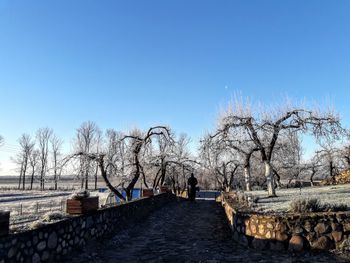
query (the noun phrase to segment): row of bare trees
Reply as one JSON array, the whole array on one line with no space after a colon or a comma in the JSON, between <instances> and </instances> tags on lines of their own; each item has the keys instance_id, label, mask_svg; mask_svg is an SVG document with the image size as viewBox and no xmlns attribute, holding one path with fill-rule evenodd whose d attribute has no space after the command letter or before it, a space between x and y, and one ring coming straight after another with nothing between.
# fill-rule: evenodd
<instances>
[{"instance_id":1,"label":"row of bare trees","mask_svg":"<svg viewBox=\"0 0 350 263\"><path fill-rule=\"evenodd\" d=\"M186 180L188 173L192 171L196 162L189 153L188 148L189 140L186 135L180 135L178 140L169 127L163 126L150 127L147 131L142 131L138 129L134 129L127 134L111 129L106 131L104 140L102 139L99 144L99 150L92 151L88 151L82 148L82 151L78 151L66 158L69 162L78 160L87 163L95 165L98 169L95 173L101 175L106 184L109 189L122 199L125 199L122 195L121 190L125 191L127 200L131 200L133 190L137 184L142 187L151 188L156 188L165 184L172 187L174 192L186 189ZM85 181L89 177L84 177Z\"/></svg>"},{"instance_id":2,"label":"row of bare trees","mask_svg":"<svg viewBox=\"0 0 350 263\"><path fill-rule=\"evenodd\" d=\"M60 158L63 141L58 136L54 134L52 129L46 128L41 128L36 132L36 136L32 138L29 134L24 133L18 140L20 151L11 159L17 164L19 175L18 188L26 189L26 177L30 175L30 185L29 189L33 189L34 180L39 181L41 190L45 189L46 176L50 170L53 170L53 175L55 188L57 191L57 184L62 170L60 166ZM50 165L49 155L51 155L52 165Z\"/></svg>"},{"instance_id":3,"label":"row of bare trees","mask_svg":"<svg viewBox=\"0 0 350 263\"><path fill-rule=\"evenodd\" d=\"M189 148L190 139L184 133L177 137L168 126L158 126L152 127L145 131L134 129L127 133L111 129L104 132L94 122L88 121L82 123L76 130L75 136L72 140L71 153L62 154L63 141L49 128L42 128L37 131L35 138L25 133L18 140L20 150L12 159L17 165L19 174L18 189L33 189L34 183L39 183L41 191L45 189L45 184L49 181L53 181L54 189L58 189L59 180L65 176L74 176L79 182L82 189L98 189L98 179L100 175L108 187L118 196L124 199L120 191L125 191L127 199L131 199L133 190L136 186L150 188L156 188L165 184L172 187L174 191L182 192L186 187L188 174L194 170L198 163L190 153ZM26 185L30 176L30 186Z\"/></svg>"}]
</instances>

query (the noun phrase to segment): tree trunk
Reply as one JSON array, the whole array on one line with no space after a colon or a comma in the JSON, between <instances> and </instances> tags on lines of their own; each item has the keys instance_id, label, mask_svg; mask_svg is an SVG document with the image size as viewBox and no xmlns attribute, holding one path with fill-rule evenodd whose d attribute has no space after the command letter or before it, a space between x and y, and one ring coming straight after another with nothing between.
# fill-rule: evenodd
<instances>
[{"instance_id":1,"label":"tree trunk","mask_svg":"<svg viewBox=\"0 0 350 263\"><path fill-rule=\"evenodd\" d=\"M22 177L22 171L21 171L19 176L18 189L20 189Z\"/></svg>"},{"instance_id":2,"label":"tree trunk","mask_svg":"<svg viewBox=\"0 0 350 263\"><path fill-rule=\"evenodd\" d=\"M132 199L132 197L133 189L128 189L124 190L126 191L126 199L127 201L131 201Z\"/></svg>"},{"instance_id":3,"label":"tree trunk","mask_svg":"<svg viewBox=\"0 0 350 263\"><path fill-rule=\"evenodd\" d=\"M96 166L95 176L94 189L97 190L97 178L98 170L98 166Z\"/></svg>"},{"instance_id":4,"label":"tree trunk","mask_svg":"<svg viewBox=\"0 0 350 263\"><path fill-rule=\"evenodd\" d=\"M25 179L27 167L27 163L26 161L23 172L23 176L22 181L23 179L22 189L25 190Z\"/></svg>"},{"instance_id":5,"label":"tree trunk","mask_svg":"<svg viewBox=\"0 0 350 263\"><path fill-rule=\"evenodd\" d=\"M57 183L58 179L57 172L57 157L55 153L54 156L54 182L55 186L54 184L54 189L57 190Z\"/></svg>"},{"instance_id":6,"label":"tree trunk","mask_svg":"<svg viewBox=\"0 0 350 263\"><path fill-rule=\"evenodd\" d=\"M265 176L267 181L267 185L268 195L270 197L274 197L276 196L274 184L274 176L271 165L269 161L266 161L264 162L265 166Z\"/></svg>"},{"instance_id":7,"label":"tree trunk","mask_svg":"<svg viewBox=\"0 0 350 263\"><path fill-rule=\"evenodd\" d=\"M313 178L316 173L317 172L313 170L310 178L310 182L312 187L314 186L314 183Z\"/></svg>"},{"instance_id":8,"label":"tree trunk","mask_svg":"<svg viewBox=\"0 0 350 263\"><path fill-rule=\"evenodd\" d=\"M333 172L334 166L333 168L333 163L331 160L329 163L329 167L330 177L333 178L334 176L333 177Z\"/></svg>"},{"instance_id":9,"label":"tree trunk","mask_svg":"<svg viewBox=\"0 0 350 263\"><path fill-rule=\"evenodd\" d=\"M88 187L88 173L86 173L85 176L85 188L87 191Z\"/></svg>"},{"instance_id":10,"label":"tree trunk","mask_svg":"<svg viewBox=\"0 0 350 263\"><path fill-rule=\"evenodd\" d=\"M33 184L35 171L33 167L33 170L31 176L30 189L31 191L33 188Z\"/></svg>"},{"instance_id":11,"label":"tree trunk","mask_svg":"<svg viewBox=\"0 0 350 263\"><path fill-rule=\"evenodd\" d=\"M112 192L119 198L122 200L125 200L124 196L114 187L112 185L108 179L107 177L107 173L104 167L103 161L99 161L101 162L99 163L101 175L105 182L107 186L110 190Z\"/></svg>"},{"instance_id":12,"label":"tree trunk","mask_svg":"<svg viewBox=\"0 0 350 263\"><path fill-rule=\"evenodd\" d=\"M57 175L55 170L54 180L55 184L55 185L54 189L57 190L58 186L57 179Z\"/></svg>"},{"instance_id":13,"label":"tree trunk","mask_svg":"<svg viewBox=\"0 0 350 263\"><path fill-rule=\"evenodd\" d=\"M246 191L251 191L251 187L250 178L251 174L250 176L250 168L249 166L245 166L244 169L244 176L246 188Z\"/></svg>"}]
</instances>

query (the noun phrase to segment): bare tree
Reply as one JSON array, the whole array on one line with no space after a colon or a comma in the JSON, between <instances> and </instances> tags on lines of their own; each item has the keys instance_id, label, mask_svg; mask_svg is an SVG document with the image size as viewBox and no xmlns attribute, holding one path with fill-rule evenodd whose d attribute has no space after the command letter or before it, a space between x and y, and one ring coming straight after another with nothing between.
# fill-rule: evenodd
<instances>
[{"instance_id":1,"label":"bare tree","mask_svg":"<svg viewBox=\"0 0 350 263\"><path fill-rule=\"evenodd\" d=\"M216 147L224 151L229 152L235 151L236 153L231 153L235 156L237 152L242 157L237 159L241 159L243 170L245 183L245 187L246 191L251 191L251 168L250 161L252 156L254 152L258 151L259 149L254 143L247 135L244 131L244 129L229 129L231 128L225 125L223 130L220 127L223 126L219 124L219 127L215 134L210 136L212 144ZM235 168L235 170L239 167Z\"/></svg>"},{"instance_id":2,"label":"bare tree","mask_svg":"<svg viewBox=\"0 0 350 263\"><path fill-rule=\"evenodd\" d=\"M53 133L52 129L45 127L47 128L40 128L37 132L37 136L36 134L40 154L39 157L39 165L40 165L39 169L40 177L40 189L43 190L45 189L45 179L48 168L49 145L49 141Z\"/></svg>"},{"instance_id":3,"label":"bare tree","mask_svg":"<svg viewBox=\"0 0 350 263\"><path fill-rule=\"evenodd\" d=\"M200 165L191 154L189 150L190 138L185 134L180 134L179 138L171 145L171 155L168 161L169 171L170 169L169 178L170 182L171 182L174 193L182 194L187 188L187 176L197 168L195 167Z\"/></svg>"},{"instance_id":4,"label":"bare tree","mask_svg":"<svg viewBox=\"0 0 350 263\"><path fill-rule=\"evenodd\" d=\"M295 130L301 132L311 131L316 137L332 135L336 136L342 129L340 123L339 117L331 111L323 113L313 110L306 110L302 108L298 108L286 106L281 108L276 108L273 110L260 111L253 115L250 110L246 111L241 111L248 106L239 103L227 110L222 120L222 129L237 128L244 128L245 131L260 151L261 159L265 167L265 174L267 182L268 196L276 196L274 184L274 174L271 166L271 162L276 143L281 132L285 130Z\"/></svg>"},{"instance_id":5,"label":"bare tree","mask_svg":"<svg viewBox=\"0 0 350 263\"><path fill-rule=\"evenodd\" d=\"M107 143L107 148L110 151L109 154L103 153L98 154L96 153L88 153L85 151L81 151L67 157L65 159L62 165L64 165L71 160L83 157L85 160L97 162L101 175L107 186L116 196L123 200L132 200L132 192L142 173L142 167L140 158L140 154L143 149L152 142L152 138L162 136L170 139L170 129L163 126L157 126L150 128L145 134L135 131L128 135L123 136L119 141L120 142L130 141L124 146L128 147L131 158L128 162L131 161L130 165L125 164L125 167L130 166L132 169L129 175L126 174L121 176L121 186L126 194L126 199L120 192L117 187L113 186L109 179L109 172L116 172L120 171L114 162L119 158L116 156L112 156L118 154L118 150L111 150L110 148L115 147L113 138L116 138L115 133L110 130L109 135L110 142Z\"/></svg>"},{"instance_id":6,"label":"bare tree","mask_svg":"<svg viewBox=\"0 0 350 263\"><path fill-rule=\"evenodd\" d=\"M32 140L30 135L26 134L22 134L20 138L18 140L21 150L14 160L20 167L19 172L20 172L18 185L18 189L20 189L22 183L22 189L25 190L26 176L28 169L30 156L33 150L35 144Z\"/></svg>"},{"instance_id":7,"label":"bare tree","mask_svg":"<svg viewBox=\"0 0 350 263\"><path fill-rule=\"evenodd\" d=\"M57 190L58 181L61 174L62 168L59 164L60 160L61 150L63 142L57 135L53 134L50 139L51 149L52 153L53 165L54 187L55 190Z\"/></svg>"},{"instance_id":8,"label":"bare tree","mask_svg":"<svg viewBox=\"0 0 350 263\"><path fill-rule=\"evenodd\" d=\"M80 155L80 169L81 183L81 187L87 189L89 188L89 177L93 170L93 168L91 165L91 159L86 157L91 153L94 153L94 146L96 145L97 137L99 133L99 129L97 125L91 121L83 122L80 127L76 130L75 149L76 152L81 152L86 154L84 155Z\"/></svg>"},{"instance_id":9,"label":"bare tree","mask_svg":"<svg viewBox=\"0 0 350 263\"><path fill-rule=\"evenodd\" d=\"M108 129L106 132L106 158L107 162L113 164L109 166L108 174L112 176L123 178L126 176L127 162L127 147L125 141L121 139L124 138L124 134L113 129Z\"/></svg>"},{"instance_id":10,"label":"bare tree","mask_svg":"<svg viewBox=\"0 0 350 263\"><path fill-rule=\"evenodd\" d=\"M214 175L217 182L219 183L221 190L227 191L231 191L233 187L233 182L234 176L239 166L239 161L237 157L237 152L231 148L227 147L226 142L220 138L216 136L211 136L209 135L204 137L201 141L201 146L200 148L202 164Z\"/></svg>"},{"instance_id":11,"label":"bare tree","mask_svg":"<svg viewBox=\"0 0 350 263\"><path fill-rule=\"evenodd\" d=\"M271 166L277 182L277 184L280 188L282 186L281 179L282 177L288 180L287 187L291 186L292 181L299 182L300 178L304 171L308 169L306 165L302 161L302 157L303 151L299 134L292 130L285 130L281 132L275 146L272 159Z\"/></svg>"},{"instance_id":12,"label":"bare tree","mask_svg":"<svg viewBox=\"0 0 350 263\"><path fill-rule=\"evenodd\" d=\"M103 146L102 131L99 129L96 130L95 146L94 144L95 150L95 152L99 155L101 152ZM98 165L96 165L94 173L94 187L95 191L97 189L98 173L98 169L99 169Z\"/></svg>"},{"instance_id":13,"label":"bare tree","mask_svg":"<svg viewBox=\"0 0 350 263\"><path fill-rule=\"evenodd\" d=\"M129 135L124 136L123 140L129 140L130 142L129 146L131 151L132 155L133 170L131 174L131 179L128 183L126 187L123 187L127 197L127 201L132 199L132 192L137 182L142 174L143 167L140 160L140 155L142 150L148 145L152 142L152 137L162 137L166 139L171 140L171 136L170 129L164 126L156 126L152 127L144 134L138 131L134 131Z\"/></svg>"},{"instance_id":14,"label":"bare tree","mask_svg":"<svg viewBox=\"0 0 350 263\"><path fill-rule=\"evenodd\" d=\"M309 170L311 171L310 176L310 182L311 186L314 186L314 178L318 171L321 166L320 160L320 156L316 153L311 160L308 165Z\"/></svg>"},{"instance_id":15,"label":"bare tree","mask_svg":"<svg viewBox=\"0 0 350 263\"><path fill-rule=\"evenodd\" d=\"M173 140L169 140L169 138L163 137L159 137L155 140L157 140L157 144L156 155L155 153L153 157L154 159L152 164L159 168L153 181L153 188L155 188L164 184L166 178L168 166L172 160L172 146L174 145Z\"/></svg>"},{"instance_id":16,"label":"bare tree","mask_svg":"<svg viewBox=\"0 0 350 263\"><path fill-rule=\"evenodd\" d=\"M315 153L315 159L317 156L317 159L320 165L322 165L324 171L328 171L328 173L324 174L324 177L329 177L333 182L335 181L335 177L339 172L341 164L341 150L339 150L336 146L336 141L332 138L326 138L324 139L319 141L318 143L321 148Z\"/></svg>"},{"instance_id":17,"label":"bare tree","mask_svg":"<svg viewBox=\"0 0 350 263\"><path fill-rule=\"evenodd\" d=\"M37 173L38 167L40 154L39 150L33 149L29 157L29 162L31 169L31 175L30 186L30 190L34 189L33 188L34 178L36 171Z\"/></svg>"}]
</instances>

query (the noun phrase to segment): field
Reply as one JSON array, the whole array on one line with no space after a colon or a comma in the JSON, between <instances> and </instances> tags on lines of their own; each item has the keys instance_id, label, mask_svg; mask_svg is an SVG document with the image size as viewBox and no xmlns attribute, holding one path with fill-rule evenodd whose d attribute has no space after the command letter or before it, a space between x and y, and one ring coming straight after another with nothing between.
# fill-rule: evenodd
<instances>
[{"instance_id":1,"label":"field","mask_svg":"<svg viewBox=\"0 0 350 263\"><path fill-rule=\"evenodd\" d=\"M65 207L66 199L73 193L75 189L80 189L81 184L80 181L68 176L66 176L59 181L58 188L60 190L55 191L54 188L53 180L48 179L45 185L46 191L40 191L38 181L34 181L33 190L28 190L30 183L28 177L26 181L26 190L18 190L18 176L0 176L0 210L11 211L10 221L11 229L14 230L22 228L37 220L47 213L50 212L65 212ZM105 187L104 182L99 178L98 183L98 187ZM94 187L92 179L90 182L90 188Z\"/></svg>"},{"instance_id":2,"label":"field","mask_svg":"<svg viewBox=\"0 0 350 263\"><path fill-rule=\"evenodd\" d=\"M311 187L297 188L281 189L277 189L276 193L278 197L272 198L267 198L267 191L252 191L247 194L252 197L252 200L256 200L255 209L259 211L268 211L281 212L288 211L291 202L298 199L313 198L317 198L320 202L324 203L335 204L347 204L350 208L350 183L345 185L337 185L327 186Z\"/></svg>"},{"instance_id":3,"label":"field","mask_svg":"<svg viewBox=\"0 0 350 263\"><path fill-rule=\"evenodd\" d=\"M10 221L11 227L17 227L27 223L33 222L46 213L52 211L64 211L64 207L65 201L72 192L64 191L18 191L12 190L8 191L0 190L0 210L5 210L11 212Z\"/></svg>"}]
</instances>

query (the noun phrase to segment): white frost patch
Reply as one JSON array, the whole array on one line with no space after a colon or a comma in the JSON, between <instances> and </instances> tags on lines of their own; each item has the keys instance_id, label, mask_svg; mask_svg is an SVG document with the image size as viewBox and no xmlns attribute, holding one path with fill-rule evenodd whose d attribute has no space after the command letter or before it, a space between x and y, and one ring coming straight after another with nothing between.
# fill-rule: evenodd
<instances>
[{"instance_id":1,"label":"white frost patch","mask_svg":"<svg viewBox=\"0 0 350 263\"><path fill-rule=\"evenodd\" d=\"M252 200L256 200L258 201L254 204L254 208L259 211L282 212L286 211L290 208L290 203L298 199L306 199L317 198L321 203L338 204L344 204L350 206L350 184L345 185L338 185L315 187L294 188L284 189L276 189L277 197L271 198L267 197L267 191L259 190L261 191L256 191L246 192L245 194L252 197Z\"/></svg>"}]
</instances>

